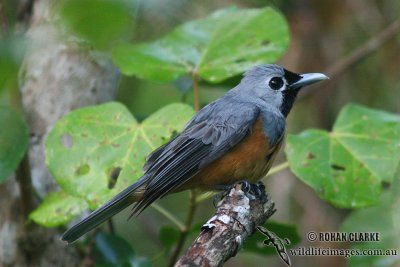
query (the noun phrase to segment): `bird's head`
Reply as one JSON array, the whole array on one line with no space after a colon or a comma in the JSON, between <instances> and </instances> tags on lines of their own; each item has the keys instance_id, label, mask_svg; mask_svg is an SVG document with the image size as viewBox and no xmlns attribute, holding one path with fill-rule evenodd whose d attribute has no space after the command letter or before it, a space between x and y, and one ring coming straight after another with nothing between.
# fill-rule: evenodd
<instances>
[{"instance_id":1,"label":"bird's head","mask_svg":"<svg viewBox=\"0 0 400 267\"><path fill-rule=\"evenodd\" d=\"M287 70L278 65L272 64L268 64L266 65L261 65L254 67L245 73L241 83L241 90L245 90L248 95L252 98L257 98L257 100L261 100L268 105L274 108L277 108L286 118L300 89L305 86L313 84L320 81L328 79L328 77L321 73L317 73L297 74Z\"/></svg>"}]
</instances>

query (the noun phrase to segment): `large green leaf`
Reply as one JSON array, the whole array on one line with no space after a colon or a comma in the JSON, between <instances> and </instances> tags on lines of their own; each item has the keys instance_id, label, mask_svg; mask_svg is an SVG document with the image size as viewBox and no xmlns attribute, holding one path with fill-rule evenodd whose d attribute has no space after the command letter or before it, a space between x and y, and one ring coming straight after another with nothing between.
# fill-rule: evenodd
<instances>
[{"instance_id":1,"label":"large green leaf","mask_svg":"<svg viewBox=\"0 0 400 267\"><path fill-rule=\"evenodd\" d=\"M83 108L72 112L59 120L49 134L46 144L46 158L49 169L60 186L67 192L75 196L85 198L93 209L138 179L142 174L142 168L146 157L149 153L171 137L174 131L180 131L194 112L190 106L182 104L171 104L161 109L139 124L124 106L118 103L109 103L97 106Z\"/></svg>"},{"instance_id":2,"label":"large green leaf","mask_svg":"<svg viewBox=\"0 0 400 267\"><path fill-rule=\"evenodd\" d=\"M284 52L288 46L289 38L288 27L284 18L271 8L240 10L231 8L218 11L205 18L183 24L161 39L148 43L132 45L127 44L116 47L113 51L113 60L123 73L129 75L135 75L140 78L166 82L174 80L181 76L195 72L202 78L211 82L218 82L243 72L255 64L275 62Z\"/></svg>"},{"instance_id":3,"label":"large green leaf","mask_svg":"<svg viewBox=\"0 0 400 267\"><path fill-rule=\"evenodd\" d=\"M48 227L54 227L66 224L73 218L87 208L87 204L85 200L80 198L77 198L67 194L62 191L54 193L49 193L43 201L40 206L29 215L30 219L39 224Z\"/></svg>"},{"instance_id":4,"label":"large green leaf","mask_svg":"<svg viewBox=\"0 0 400 267\"><path fill-rule=\"evenodd\" d=\"M0 107L0 124L2 129L0 131L0 182L4 181L16 168L23 157L26 151L28 143L28 128L21 114L8 107Z\"/></svg>"},{"instance_id":5,"label":"large green leaf","mask_svg":"<svg viewBox=\"0 0 400 267\"><path fill-rule=\"evenodd\" d=\"M379 242L370 242L352 243L351 248L362 252L371 252L376 251L384 253L383 255L369 256L354 256L350 258L349 267L360 267L364 266L379 267L395 267L400 265L400 240L399 242L400 231L399 221L400 215L400 177L397 177L389 190L382 194L378 205L370 208L362 209L352 212L345 220L341 228L342 231L347 232L378 233L379 237ZM398 255L391 255L395 252Z\"/></svg>"},{"instance_id":6,"label":"large green leaf","mask_svg":"<svg viewBox=\"0 0 400 267\"><path fill-rule=\"evenodd\" d=\"M113 42L119 38L127 38L132 30L133 22L131 4L124 0L115 0L111 1L107 0L64 0L59 3L59 8L58 12L63 20L64 25L72 32L78 36L84 38L93 45L102 47L103 46Z\"/></svg>"},{"instance_id":7,"label":"large green leaf","mask_svg":"<svg viewBox=\"0 0 400 267\"><path fill-rule=\"evenodd\" d=\"M292 171L304 182L310 186L324 199L340 207L363 207L377 203L383 185L392 181L400 160L400 116L355 105L347 105L340 113L331 132L320 130L308 130L298 135L292 135L288 136L286 152Z\"/></svg>"}]
</instances>

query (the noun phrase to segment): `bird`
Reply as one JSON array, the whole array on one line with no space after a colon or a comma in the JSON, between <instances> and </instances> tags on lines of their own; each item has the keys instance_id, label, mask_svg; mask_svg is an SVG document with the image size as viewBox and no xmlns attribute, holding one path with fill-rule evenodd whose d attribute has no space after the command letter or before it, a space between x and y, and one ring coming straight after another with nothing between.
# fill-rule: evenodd
<instances>
[{"instance_id":1,"label":"bird","mask_svg":"<svg viewBox=\"0 0 400 267\"><path fill-rule=\"evenodd\" d=\"M316 73L297 74L275 64L261 64L253 67L246 71L238 85L231 89L221 97L205 106L188 122L182 131L165 144L154 150L147 158L143 168L144 174L139 179L64 233L60 238L70 244L111 217L133 204L132 215L138 214L156 200L168 194L190 189L198 189L206 191L220 191L240 181L255 183L267 174L282 144L285 135L286 119L301 88L329 78L325 74Z\"/></svg>"}]
</instances>

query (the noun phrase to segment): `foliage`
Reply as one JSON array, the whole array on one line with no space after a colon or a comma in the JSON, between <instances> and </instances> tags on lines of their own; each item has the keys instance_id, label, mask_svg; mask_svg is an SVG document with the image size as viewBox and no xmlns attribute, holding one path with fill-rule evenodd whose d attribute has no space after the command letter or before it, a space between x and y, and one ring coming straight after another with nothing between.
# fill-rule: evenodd
<instances>
[{"instance_id":1,"label":"foliage","mask_svg":"<svg viewBox=\"0 0 400 267\"><path fill-rule=\"evenodd\" d=\"M347 105L340 113L331 132L313 129L307 130L298 135L290 135L287 140L286 154L292 170L301 180L310 186L324 199L338 206L349 208L370 206L378 202L382 186L392 182L400 161L400 116L355 105Z\"/></svg>"},{"instance_id":2,"label":"foliage","mask_svg":"<svg viewBox=\"0 0 400 267\"><path fill-rule=\"evenodd\" d=\"M172 246L178 242L179 238L179 232L177 228L175 227L167 225L166 226L162 226L160 229L159 236L160 241L167 250L169 250Z\"/></svg>"},{"instance_id":3,"label":"foliage","mask_svg":"<svg viewBox=\"0 0 400 267\"><path fill-rule=\"evenodd\" d=\"M48 194L43 200L39 208L30 214L29 218L39 224L48 226L49 227L54 227L64 225L76 216L88 208L87 203L83 199L75 197L67 194L63 191Z\"/></svg>"},{"instance_id":4,"label":"foliage","mask_svg":"<svg viewBox=\"0 0 400 267\"><path fill-rule=\"evenodd\" d=\"M28 128L21 114L14 110L8 107L0 107L0 125L2 125L2 129L0 132L0 182L4 181L16 168L22 159L26 151L28 144Z\"/></svg>"},{"instance_id":5,"label":"foliage","mask_svg":"<svg viewBox=\"0 0 400 267\"><path fill-rule=\"evenodd\" d=\"M18 69L21 62L24 50L24 41L22 37L16 35L0 41L0 92L6 88L8 84L15 82L17 77Z\"/></svg>"},{"instance_id":6,"label":"foliage","mask_svg":"<svg viewBox=\"0 0 400 267\"><path fill-rule=\"evenodd\" d=\"M381 196L378 203L374 206L367 209L361 209L354 212L345 220L342 226L342 230L346 232L356 232L379 233L379 242L371 242L355 243L350 246L354 249L363 250L375 250L380 249L385 253L391 253L395 250L399 251L400 246L399 245L400 227L399 223L400 209L400 168L396 174L396 178L391 188L383 194ZM398 254L395 256L372 256L368 257L356 256L351 258L349 266L354 267L368 266L377 267L384 267L397 266L400 260L400 256Z\"/></svg>"},{"instance_id":7,"label":"foliage","mask_svg":"<svg viewBox=\"0 0 400 267\"><path fill-rule=\"evenodd\" d=\"M151 43L139 44L125 44L114 48L113 57L115 63L124 74L130 75L134 74L139 78L165 82L172 81L182 76L195 74L206 80L212 82L218 82L243 72L256 64L276 61L287 48L289 38L287 25L282 16L270 8L247 10L238 10L234 8L230 8L218 11L208 17L184 24L178 27L166 36Z\"/></svg>"},{"instance_id":8,"label":"foliage","mask_svg":"<svg viewBox=\"0 0 400 267\"><path fill-rule=\"evenodd\" d=\"M89 43L89 44L98 48L104 48L116 42L116 40L120 40L127 39L133 26L132 7L127 1L121 0L108 1L106 0L64 0L59 2L57 8L63 23L67 30L76 36L82 38Z\"/></svg>"},{"instance_id":9,"label":"foliage","mask_svg":"<svg viewBox=\"0 0 400 267\"><path fill-rule=\"evenodd\" d=\"M49 134L46 143L47 166L63 191L47 196L38 209L31 214L30 218L41 225L51 227L65 224L87 207L94 209L140 177L146 156L180 130L194 113L192 107L177 103L166 106L139 123L123 105L116 103L110 103L75 110L58 121ZM341 111L331 132L314 129L307 130L299 135L290 135L287 140L286 154L291 170L323 199L339 207L354 208L377 205L369 209L356 212L347 222L345 229L356 230L357 222L371 216L382 216L386 225L395 228L390 222L392 214L380 214L386 205L393 205L394 193L388 201L388 193L381 195L383 188L398 180L395 176L400 157L400 116L355 105L348 105ZM136 44L126 43L115 45L112 52L113 61L123 74L158 82L179 82L184 77L191 77L185 87L198 85L198 78L215 84L232 77L259 63L273 63L286 51L289 39L288 27L283 17L271 8L244 10L231 8L218 11L204 18L182 24L163 37L150 42ZM100 4L99 13L79 13L78 1L64 2L61 13L71 31L99 47L103 47L126 31L124 24L130 12L115 6L110 1L84 0L86 8ZM124 240L112 235L101 233L96 236L94 257L100 265L133 266L132 260L136 257L132 249ZM169 251L179 240L180 230L167 225L160 228L160 242ZM274 223L266 226L283 238L287 237L295 244L299 239L294 227ZM275 249L257 246L265 237L255 235L248 240L244 250L260 254L268 254ZM114 15L107 14L108 7L118 18L115 25L105 27L105 37L99 34L99 28L92 32L93 21L112 19ZM80 27L82 21L92 20L88 27Z\"/></svg>"},{"instance_id":10,"label":"foliage","mask_svg":"<svg viewBox=\"0 0 400 267\"><path fill-rule=\"evenodd\" d=\"M65 192L73 196L85 199L91 208L96 208L117 193L140 177L145 158L149 153L171 137L172 133L180 130L193 114L192 109L182 104L172 104L162 109L145 120L142 124L138 124L129 112L120 104L113 103L81 109L72 112L59 121L51 131L46 142L47 165L54 178ZM262 34L251 43L253 48L259 48L253 53L241 55L241 62L247 62L245 66L249 66L260 61L254 61L255 55L264 60L269 59L276 59L286 47L288 38L286 23L282 23L278 28L266 22L283 19L276 12L269 8L257 10L242 10L230 9L219 11L207 18L184 24L171 33L170 37L164 37L171 40L171 46L179 48L186 41L191 40L193 34L205 42L206 46L204 52L216 54L218 49L214 47L213 42L223 42L217 37L210 38L221 33L215 32L215 23L221 24L226 33L227 22L231 22L231 18L239 16L245 18L243 27L248 26L245 32L257 35L262 28L266 33L271 26L274 30L272 35ZM136 72L148 73L153 78L156 66L161 76L169 71L160 71L159 61L153 68L148 69L142 65L134 68ZM232 72L225 72L221 77L226 78L242 70L234 60L226 61L225 68L231 67ZM134 62L150 63L141 58L122 53L120 57L128 60L128 65ZM46 227L51 225L50 218L54 218L49 209L48 218L36 222L47 222ZM146 51L152 51L157 55L151 43L139 47L147 47ZM226 47L232 56L232 52L240 47L232 45ZM183 48L175 52L182 56L189 54ZM171 69L168 73L174 73L172 77L177 77L182 73ZM213 59L224 59L228 54L222 54ZM244 34L237 34L237 38L245 38L250 37ZM255 27L260 22L264 22L264 27ZM120 68L124 71L125 65L121 63ZM238 32L243 33L243 29L239 27ZM189 35L183 39L184 32ZM208 58L205 53L200 56ZM266 41L268 49L264 49L265 45ZM180 34L182 38L176 38Z\"/></svg>"},{"instance_id":11,"label":"foliage","mask_svg":"<svg viewBox=\"0 0 400 267\"><path fill-rule=\"evenodd\" d=\"M127 109L119 103L108 103L103 105L82 108L72 112L58 121L50 133L46 142L46 158L49 169L64 192L62 193L64 200L56 197L48 197L36 211L32 214L31 219L45 226L52 226L67 222L88 205L92 208L96 208L117 193L138 179L143 174L142 169L146 156L153 150L171 137L174 132L179 131L193 114L193 108L184 104L171 104L156 112L141 123L137 122ZM70 203L65 198L74 199L78 207L71 210Z\"/></svg>"},{"instance_id":12,"label":"foliage","mask_svg":"<svg viewBox=\"0 0 400 267\"><path fill-rule=\"evenodd\" d=\"M96 240L95 245L93 251L93 257L96 262L96 266L109 267L149 267L151 266L150 262L142 257L137 256L130 244L120 237L115 235L103 232L99 232L96 236Z\"/></svg>"},{"instance_id":13,"label":"foliage","mask_svg":"<svg viewBox=\"0 0 400 267\"><path fill-rule=\"evenodd\" d=\"M26 151L28 144L28 127L21 113L12 108L10 104L6 104L1 101L3 96L8 93L14 95L17 91L17 79L18 69L22 59L25 47L24 39L18 35L13 35L9 34L6 38L1 38L2 33L0 28L0 123L1 127L0 134L0 184L15 171L22 159Z\"/></svg>"}]
</instances>

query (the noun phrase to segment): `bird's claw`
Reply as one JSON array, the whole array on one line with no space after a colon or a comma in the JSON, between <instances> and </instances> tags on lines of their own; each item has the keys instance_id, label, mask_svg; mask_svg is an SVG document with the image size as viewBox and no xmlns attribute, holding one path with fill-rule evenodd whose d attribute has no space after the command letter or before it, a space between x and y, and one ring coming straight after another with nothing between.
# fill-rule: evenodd
<instances>
[{"instance_id":1,"label":"bird's claw","mask_svg":"<svg viewBox=\"0 0 400 267\"><path fill-rule=\"evenodd\" d=\"M265 185L260 181L255 184L247 182L248 181L241 181L240 183L242 191L248 196L251 196L251 198L257 198L262 196L265 195Z\"/></svg>"},{"instance_id":2,"label":"bird's claw","mask_svg":"<svg viewBox=\"0 0 400 267\"><path fill-rule=\"evenodd\" d=\"M223 191L218 194L214 197L213 202L214 206L216 207L219 202L225 197L228 195L232 188L234 188L238 185L239 185L241 190L249 197L252 199L260 197L264 195L265 195L265 185L260 181L254 184L249 182L245 180L241 180L236 183L232 185L224 185L219 188L223 190Z\"/></svg>"}]
</instances>

